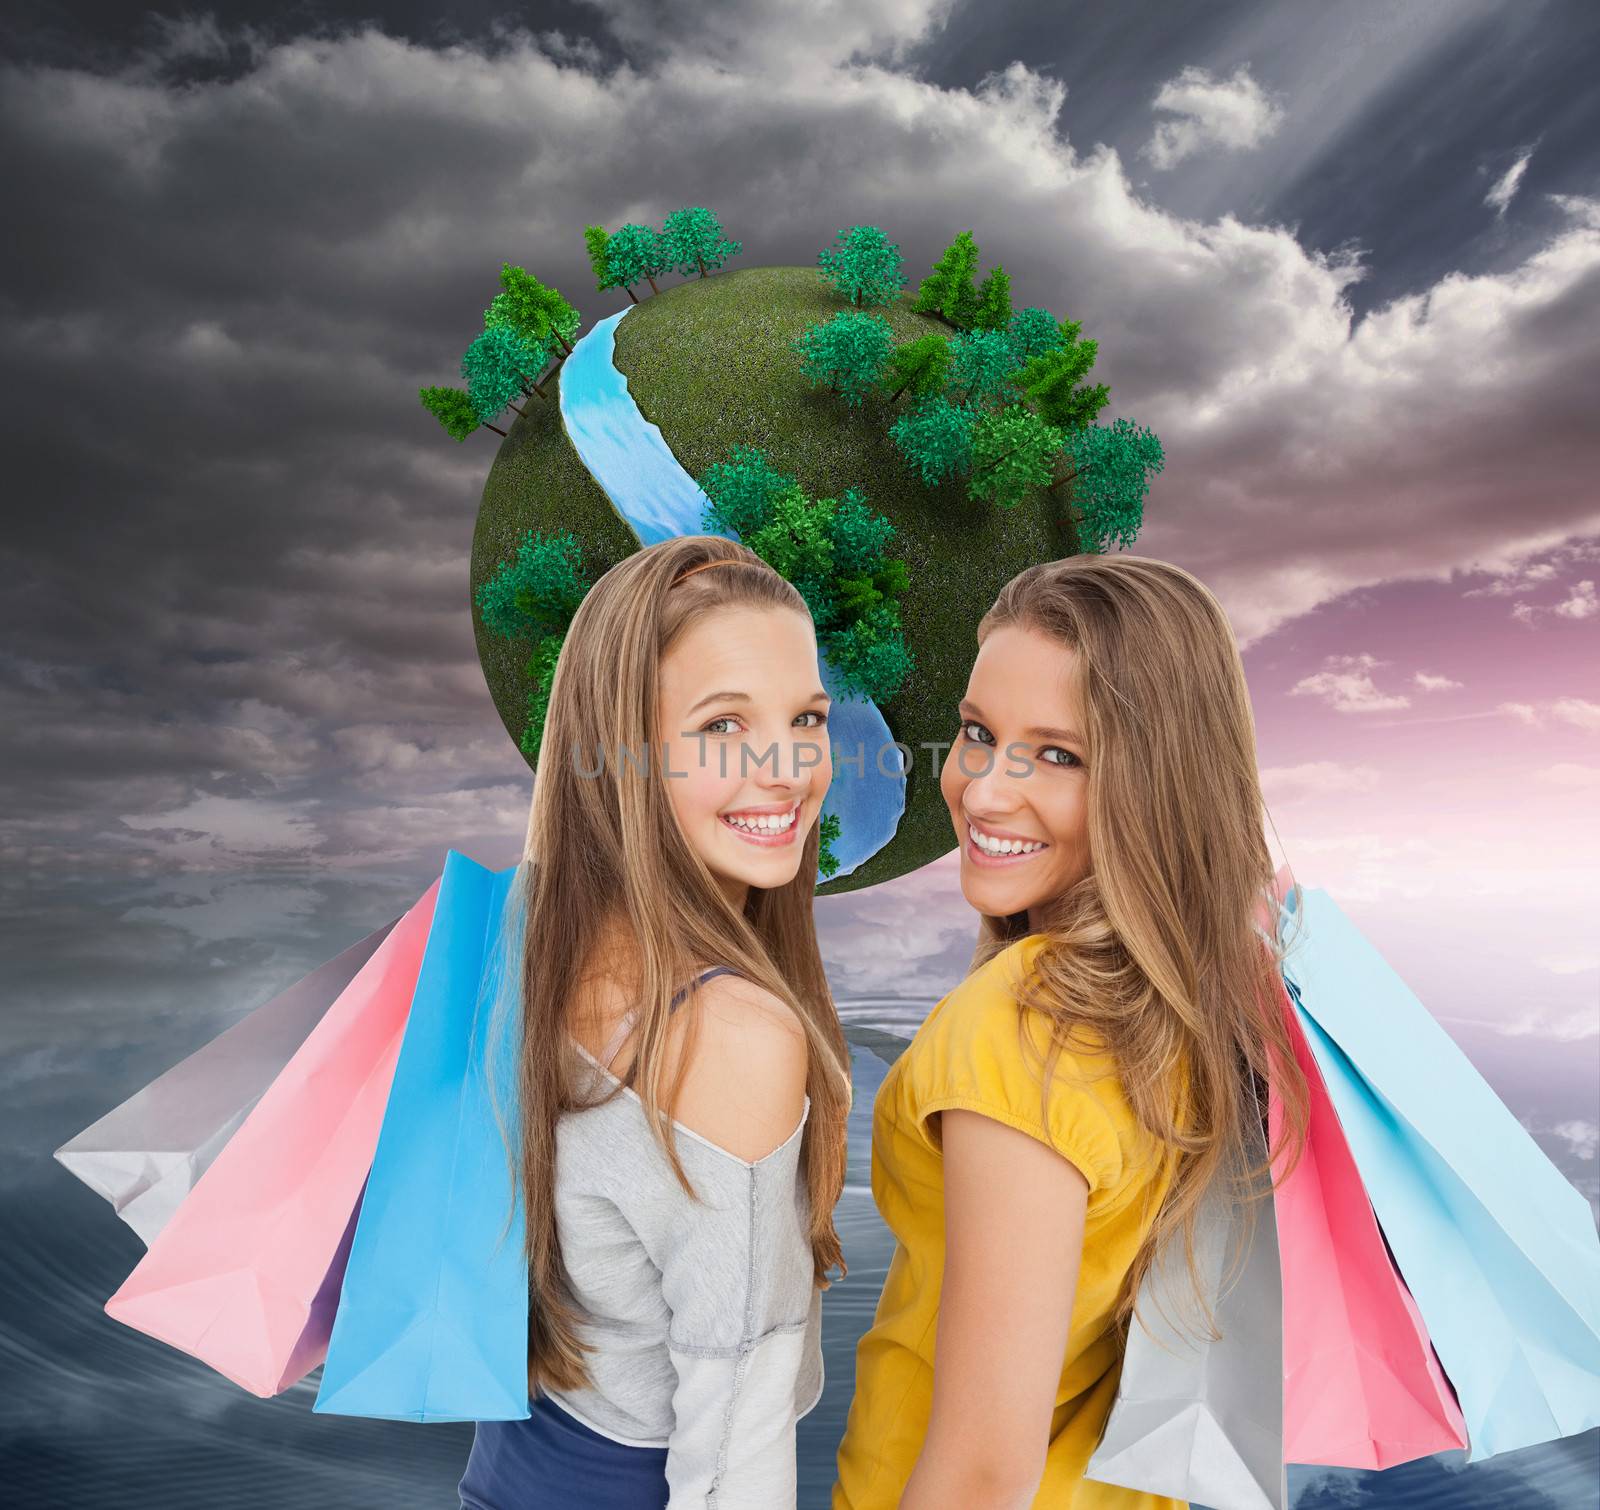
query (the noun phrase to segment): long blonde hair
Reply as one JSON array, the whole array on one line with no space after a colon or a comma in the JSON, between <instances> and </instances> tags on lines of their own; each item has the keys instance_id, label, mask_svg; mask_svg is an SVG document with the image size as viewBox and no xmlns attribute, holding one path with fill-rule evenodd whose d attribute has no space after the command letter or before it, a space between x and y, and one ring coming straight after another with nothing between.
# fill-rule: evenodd
<instances>
[{"instance_id":1,"label":"long blonde hair","mask_svg":"<svg viewBox=\"0 0 1600 1510\"><path fill-rule=\"evenodd\" d=\"M668 732L657 727L659 663L688 626L727 607L780 608L810 616L803 597L786 579L742 544L716 536L683 536L644 548L610 568L582 599L567 633L552 681L524 853L508 911L520 934L500 997L492 1042L516 1041L516 1134L496 1104L514 1180L521 1189L529 1283L528 1381L530 1391L582 1388L591 1383L577 1326L582 1317L567 1285L554 1209L557 1119L563 1112L608 1102L633 1087L679 1183L698 1201L678 1156L672 1112L696 1039L690 1031L674 1083L664 1086L671 995L709 965L723 964L772 993L795 1013L809 1041L811 1108L800 1152L810 1203L815 1283L826 1290L831 1266L846 1272L832 1214L845 1178L851 1061L823 968L812 915L819 843L817 825L805 837L798 872L786 886L750 889L744 908L736 909L679 826L655 756ZM624 1080L596 1101L586 1100L569 1038L573 1004L585 982L600 974L618 975L637 1009L637 1048ZM616 920L636 959L603 959L606 919ZM520 1028L507 1035L500 1011L509 1002L520 1012ZM712 560L731 562L675 584L681 573Z\"/></svg>"},{"instance_id":2,"label":"long blonde hair","mask_svg":"<svg viewBox=\"0 0 1600 1510\"><path fill-rule=\"evenodd\" d=\"M1003 624L1034 630L1073 650L1085 748L1089 874L1036 911L1043 925L1035 931L1025 914L983 917L974 968L1031 931L1047 935L1019 992L1019 1024L1030 1010L1052 1019L1043 1090L1061 1050L1109 1052L1139 1123L1159 1141L1171 1175L1166 1194L1115 1300L1111 1323L1125 1339L1142 1281L1162 1244L1181 1232L1190 1280L1213 1340L1220 1334L1195 1265L1196 1215L1214 1180L1227 1180L1240 1239L1222 1286L1241 1269L1279 1149L1265 1145L1268 1066L1285 1110L1280 1145L1290 1149L1278 1183L1301 1158L1309 1112L1308 1091L1281 1012L1281 949L1255 926L1260 906L1278 917L1255 747L1255 728L1241 659L1228 619L1210 590L1179 567L1147 557L1083 554L1027 568L1007 583L977 628L978 643Z\"/></svg>"}]
</instances>

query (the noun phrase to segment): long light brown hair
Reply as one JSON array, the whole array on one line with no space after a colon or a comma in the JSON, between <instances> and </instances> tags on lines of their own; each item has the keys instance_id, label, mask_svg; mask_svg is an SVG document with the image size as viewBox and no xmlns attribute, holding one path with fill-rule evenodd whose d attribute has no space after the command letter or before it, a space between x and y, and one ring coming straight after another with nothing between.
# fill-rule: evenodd
<instances>
[{"instance_id":1,"label":"long light brown hair","mask_svg":"<svg viewBox=\"0 0 1600 1510\"><path fill-rule=\"evenodd\" d=\"M1309 1112L1308 1088L1291 1048L1280 1004L1282 948L1257 928L1260 907L1277 919L1274 871L1266 839L1252 712L1240 654L1224 611L1206 586L1174 564L1136 556L1083 554L1029 567L1008 582L977 628L978 642L1006 624L1036 631L1071 649L1085 751L1089 873L1036 910L1038 930L1025 915L983 916L974 969L1031 931L1047 935L1019 992L1019 1026L1031 1010L1052 1019L1043 1093L1061 1050L1110 1053L1134 1115L1159 1142L1170 1178L1164 1199L1119 1291L1110 1323L1125 1339L1141 1283L1161 1246L1181 1233L1190 1281L1213 1341L1220 1334L1195 1262L1196 1217L1203 1197L1221 1180L1239 1240L1221 1282L1224 1289L1241 1270L1279 1150L1288 1149L1278 1184L1301 1158ZM1268 1064L1285 1113L1279 1147L1267 1149Z\"/></svg>"},{"instance_id":2,"label":"long light brown hair","mask_svg":"<svg viewBox=\"0 0 1600 1510\"><path fill-rule=\"evenodd\" d=\"M692 991L680 1009L690 1022L675 1079L665 1086L671 996L702 969L721 963L768 990L794 1012L808 1037L811 1108L799 1154L809 1197L816 1286L826 1290L832 1265L846 1272L832 1214L845 1178L850 1056L824 972L813 924L820 828L809 830L794 880L772 890L751 886L743 910L735 908L678 823L656 754L671 731L658 728L658 667L681 633L707 615L735 607L810 613L799 591L746 546L719 536L682 536L644 548L615 565L589 590L572 618L552 680L524 852L506 914L514 921L490 1044L516 1043L514 1075L490 1077L490 1087L515 1079L515 1130L495 1097L512 1177L521 1192L529 1289L528 1389L575 1389L592 1383L577 1326L583 1318L568 1288L554 1212L557 1119L563 1112L606 1103L633 1087L685 1193L699 1200L677 1155L672 1113L698 1034ZM570 1043L574 1002L598 978L619 983L636 1010L637 1047L623 1082L596 1100L582 1098L587 1082ZM680 574L713 559L733 562L673 584ZM507 1031L507 1009L520 1013L520 1026Z\"/></svg>"}]
</instances>

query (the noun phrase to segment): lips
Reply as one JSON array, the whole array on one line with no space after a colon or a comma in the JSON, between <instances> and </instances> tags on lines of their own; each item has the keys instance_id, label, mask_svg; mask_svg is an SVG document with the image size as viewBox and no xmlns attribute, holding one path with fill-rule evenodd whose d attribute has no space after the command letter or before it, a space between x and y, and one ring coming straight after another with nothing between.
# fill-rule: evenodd
<instances>
[{"instance_id":1,"label":"lips","mask_svg":"<svg viewBox=\"0 0 1600 1510\"><path fill-rule=\"evenodd\" d=\"M976 829L986 837L1002 840L1048 845L1048 841L1039 840L1035 837L1003 830L977 820L963 810L963 816L971 827Z\"/></svg>"},{"instance_id":2,"label":"lips","mask_svg":"<svg viewBox=\"0 0 1600 1510\"><path fill-rule=\"evenodd\" d=\"M743 808L719 814L719 823L752 847L775 849L794 844L800 832L799 813L804 799L793 799L785 803L775 803ZM779 817L793 813L793 819L783 829L749 829L732 822L733 818Z\"/></svg>"},{"instance_id":3,"label":"lips","mask_svg":"<svg viewBox=\"0 0 1600 1510\"><path fill-rule=\"evenodd\" d=\"M1022 852L1002 854L992 854L980 848L968 834L963 847L963 853L973 864L981 868L1004 867L1024 864L1037 858L1046 852L1044 849Z\"/></svg>"},{"instance_id":4,"label":"lips","mask_svg":"<svg viewBox=\"0 0 1600 1510\"><path fill-rule=\"evenodd\" d=\"M800 805L800 799L794 799L789 801L756 806L729 811L718 815L724 818L737 818L782 815L798 809Z\"/></svg>"},{"instance_id":5,"label":"lips","mask_svg":"<svg viewBox=\"0 0 1600 1510\"><path fill-rule=\"evenodd\" d=\"M962 810L962 816L966 819L968 831L964 834L962 847L964 858L977 868L1000 868L1025 864L1048 850L1049 842L1003 831L997 831L976 823ZM985 836L1041 846L1034 849L1009 853L992 853L980 846L974 837L975 832Z\"/></svg>"},{"instance_id":6,"label":"lips","mask_svg":"<svg viewBox=\"0 0 1600 1510\"><path fill-rule=\"evenodd\" d=\"M785 829L764 831L742 828L729 821L727 815L719 815L719 822L744 842L755 847L776 848L794 844L800 832L798 815Z\"/></svg>"}]
</instances>

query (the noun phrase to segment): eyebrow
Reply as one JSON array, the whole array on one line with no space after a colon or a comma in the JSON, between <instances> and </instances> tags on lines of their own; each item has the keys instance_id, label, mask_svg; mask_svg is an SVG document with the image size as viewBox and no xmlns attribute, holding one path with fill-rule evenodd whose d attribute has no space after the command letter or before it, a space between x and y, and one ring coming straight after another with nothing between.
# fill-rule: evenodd
<instances>
[{"instance_id":1,"label":"eyebrow","mask_svg":"<svg viewBox=\"0 0 1600 1510\"><path fill-rule=\"evenodd\" d=\"M734 690L714 692L703 697L687 710L687 714L692 714L703 706L720 701L733 701L748 702L752 700L749 694ZM819 688L806 699L807 702L831 701L825 691Z\"/></svg>"},{"instance_id":2,"label":"eyebrow","mask_svg":"<svg viewBox=\"0 0 1600 1510\"><path fill-rule=\"evenodd\" d=\"M1024 731L1030 736L1041 739L1058 739L1080 744L1086 743L1082 736L1073 731L1046 726L1034 726ZM976 719L983 722L983 715L975 704L966 699L962 699L958 706L958 710L964 712L970 711Z\"/></svg>"}]
</instances>

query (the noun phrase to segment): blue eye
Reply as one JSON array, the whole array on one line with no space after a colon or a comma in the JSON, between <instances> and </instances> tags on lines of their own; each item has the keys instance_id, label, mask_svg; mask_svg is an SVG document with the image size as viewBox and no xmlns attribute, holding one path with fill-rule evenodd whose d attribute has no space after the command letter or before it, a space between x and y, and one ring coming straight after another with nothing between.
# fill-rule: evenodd
<instances>
[{"instance_id":1,"label":"blue eye","mask_svg":"<svg viewBox=\"0 0 1600 1510\"><path fill-rule=\"evenodd\" d=\"M1048 746L1041 753L1042 763L1055 764L1064 768L1082 767L1083 762L1076 754L1061 747ZM963 738L972 743L988 746L993 744L993 735L980 723L970 719L961 721L960 728ZM1051 752L1064 758L1059 760L1049 758ZM979 731L976 735L968 731L973 730Z\"/></svg>"},{"instance_id":2,"label":"blue eye","mask_svg":"<svg viewBox=\"0 0 1600 1510\"><path fill-rule=\"evenodd\" d=\"M737 724L739 720L735 715L723 715L707 723L701 732L712 734L724 732L735 732L731 729L723 730L717 726ZM797 717L801 719L812 719L816 721L803 726L813 728L821 727L827 723L827 714L818 710L809 710Z\"/></svg>"}]
</instances>

